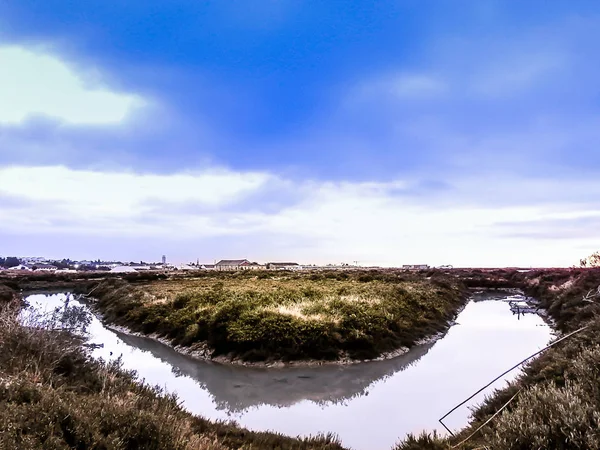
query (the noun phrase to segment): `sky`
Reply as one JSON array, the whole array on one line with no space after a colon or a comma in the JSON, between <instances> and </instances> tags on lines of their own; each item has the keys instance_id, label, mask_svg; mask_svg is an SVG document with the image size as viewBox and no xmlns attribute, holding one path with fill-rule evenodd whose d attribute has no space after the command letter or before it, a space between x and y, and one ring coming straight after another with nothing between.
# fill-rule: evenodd
<instances>
[{"instance_id":1,"label":"sky","mask_svg":"<svg viewBox=\"0 0 600 450\"><path fill-rule=\"evenodd\" d=\"M235 2L178 0L87 0L5 0L0 3L0 255L158 261L164 253L172 262L245 258L259 261L290 260L302 263L355 263L362 265L449 264L459 267L532 267L570 266L600 248L600 6L596 0L563 1L555 0L398 0L392 1L240 0Z\"/></svg>"}]
</instances>

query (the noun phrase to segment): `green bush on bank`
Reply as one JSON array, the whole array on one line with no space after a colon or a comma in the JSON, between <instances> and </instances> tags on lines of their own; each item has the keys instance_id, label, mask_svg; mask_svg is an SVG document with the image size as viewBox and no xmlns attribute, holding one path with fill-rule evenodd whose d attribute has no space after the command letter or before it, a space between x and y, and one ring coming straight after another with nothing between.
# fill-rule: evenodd
<instances>
[{"instance_id":1,"label":"green bush on bank","mask_svg":"<svg viewBox=\"0 0 600 450\"><path fill-rule=\"evenodd\" d=\"M419 435L409 434L396 446L396 450L447 450L451 448L447 440L438 436L436 432L431 434L424 432Z\"/></svg>"}]
</instances>

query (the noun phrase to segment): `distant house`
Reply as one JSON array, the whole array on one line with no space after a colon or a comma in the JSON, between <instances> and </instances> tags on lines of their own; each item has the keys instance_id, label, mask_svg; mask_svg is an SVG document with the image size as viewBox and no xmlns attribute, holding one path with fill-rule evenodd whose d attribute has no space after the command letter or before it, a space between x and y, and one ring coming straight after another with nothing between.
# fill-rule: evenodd
<instances>
[{"instance_id":1,"label":"distant house","mask_svg":"<svg viewBox=\"0 0 600 450\"><path fill-rule=\"evenodd\" d=\"M290 262L270 262L266 264L266 268L269 270L300 270L303 268L298 263Z\"/></svg>"},{"instance_id":2,"label":"distant house","mask_svg":"<svg viewBox=\"0 0 600 450\"><path fill-rule=\"evenodd\" d=\"M215 264L215 270L224 271L231 271L242 270L244 266L252 263L246 259L242 259L240 260L221 260Z\"/></svg>"},{"instance_id":3,"label":"distant house","mask_svg":"<svg viewBox=\"0 0 600 450\"><path fill-rule=\"evenodd\" d=\"M429 269L429 265L423 264L418 264L414 265L404 265L401 267L405 270L425 270Z\"/></svg>"},{"instance_id":4,"label":"distant house","mask_svg":"<svg viewBox=\"0 0 600 450\"><path fill-rule=\"evenodd\" d=\"M202 264L198 266L200 267L198 268L205 270L216 270L216 265L214 264Z\"/></svg>"}]
</instances>

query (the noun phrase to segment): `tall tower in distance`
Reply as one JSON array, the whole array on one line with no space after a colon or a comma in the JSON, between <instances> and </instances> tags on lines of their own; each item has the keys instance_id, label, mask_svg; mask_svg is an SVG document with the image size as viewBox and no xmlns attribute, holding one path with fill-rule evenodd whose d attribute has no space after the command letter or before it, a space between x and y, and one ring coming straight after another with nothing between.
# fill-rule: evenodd
<instances>
[{"instance_id":1,"label":"tall tower in distance","mask_svg":"<svg viewBox=\"0 0 600 450\"><path fill-rule=\"evenodd\" d=\"M162 258L162 264L165 265L167 260L165 255L163 255Z\"/></svg>"}]
</instances>

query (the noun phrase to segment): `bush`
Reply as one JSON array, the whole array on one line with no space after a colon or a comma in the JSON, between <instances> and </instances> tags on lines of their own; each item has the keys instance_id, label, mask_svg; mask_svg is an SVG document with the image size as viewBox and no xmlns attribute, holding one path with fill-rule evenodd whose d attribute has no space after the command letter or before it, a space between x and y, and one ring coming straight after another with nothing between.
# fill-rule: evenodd
<instances>
[{"instance_id":1,"label":"bush","mask_svg":"<svg viewBox=\"0 0 600 450\"><path fill-rule=\"evenodd\" d=\"M488 441L493 443L493 447L501 450L538 448L549 449L591 449L600 448L600 386L598 382L600 375L600 346L583 350L566 371L566 384L561 387L551 382L536 385L526 390L519 395L516 405L498 418L492 431L488 431Z\"/></svg>"},{"instance_id":2,"label":"bush","mask_svg":"<svg viewBox=\"0 0 600 450\"><path fill-rule=\"evenodd\" d=\"M446 439L440 438L435 432L432 434L424 432L418 436L410 434L395 447L395 450L446 450L451 448Z\"/></svg>"},{"instance_id":3,"label":"bush","mask_svg":"<svg viewBox=\"0 0 600 450\"><path fill-rule=\"evenodd\" d=\"M8 303L12 301L16 297L16 293L14 290L3 284L0 284L0 305Z\"/></svg>"}]
</instances>

